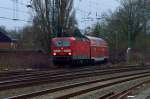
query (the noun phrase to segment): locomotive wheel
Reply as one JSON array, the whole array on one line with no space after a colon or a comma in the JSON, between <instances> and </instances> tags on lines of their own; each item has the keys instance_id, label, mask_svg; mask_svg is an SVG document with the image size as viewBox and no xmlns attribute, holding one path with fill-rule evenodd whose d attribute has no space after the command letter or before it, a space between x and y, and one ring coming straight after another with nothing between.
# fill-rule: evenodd
<instances>
[{"instance_id":1,"label":"locomotive wheel","mask_svg":"<svg viewBox=\"0 0 150 99\"><path fill-rule=\"evenodd\" d=\"M92 65L96 65L94 64L96 63L94 59L92 59L91 62Z\"/></svg>"},{"instance_id":2,"label":"locomotive wheel","mask_svg":"<svg viewBox=\"0 0 150 99\"><path fill-rule=\"evenodd\" d=\"M61 68L63 67L63 64L61 62L53 61L53 63L56 67Z\"/></svg>"},{"instance_id":3,"label":"locomotive wheel","mask_svg":"<svg viewBox=\"0 0 150 99\"><path fill-rule=\"evenodd\" d=\"M109 61L108 57L107 59L106 57L104 60L104 63L108 63Z\"/></svg>"}]
</instances>

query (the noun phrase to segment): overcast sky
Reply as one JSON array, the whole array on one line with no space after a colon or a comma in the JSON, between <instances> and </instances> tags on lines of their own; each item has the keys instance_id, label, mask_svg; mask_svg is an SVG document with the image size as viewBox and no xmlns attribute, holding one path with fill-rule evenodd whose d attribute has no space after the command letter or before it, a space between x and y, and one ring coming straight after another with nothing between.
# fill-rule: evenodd
<instances>
[{"instance_id":1,"label":"overcast sky","mask_svg":"<svg viewBox=\"0 0 150 99\"><path fill-rule=\"evenodd\" d=\"M80 28L83 29L86 27L89 27L94 24L97 20L97 18L100 18L101 14L105 12L106 12L110 11L108 10L115 11L115 9L119 6L119 2L118 2L115 0L75 0L76 18L77 17L79 25ZM89 18L91 19L88 19Z\"/></svg>"},{"instance_id":2,"label":"overcast sky","mask_svg":"<svg viewBox=\"0 0 150 99\"><path fill-rule=\"evenodd\" d=\"M29 10L26 6L26 4L28 4L30 0L18 0L18 2L19 2L17 6L15 6L13 2L15 0L0 0L1 1L0 4L0 17L10 18L10 19L6 19L0 18L0 26L2 25L6 27L8 29L22 28L24 26L30 23L22 21L19 21L9 20L12 19L16 17L17 18L18 18L22 20L28 21L30 19L30 15ZM18 13L14 13L14 8L18 7L16 8L18 8Z\"/></svg>"},{"instance_id":3,"label":"overcast sky","mask_svg":"<svg viewBox=\"0 0 150 99\"><path fill-rule=\"evenodd\" d=\"M76 15L78 22L80 28L83 29L86 27L90 26L96 22L96 18L100 18L98 17L104 12L108 12L106 11L110 10L114 11L119 5L119 3L115 0L74 0L75 3ZM8 29L16 29L21 28L26 25L30 24L30 22L25 22L31 20L31 16L29 12L30 12L31 9L27 8L26 5L27 3L28 5L30 0L18 0L18 2L19 2L17 7L19 11L19 12L15 14L13 10L15 8L14 5L13 0L0 0L1 1L0 6L0 27L2 25L6 27ZM1 18L2 17L8 18L12 19L16 17L20 19L25 21L17 21L6 19ZM87 18L92 18L92 20L87 20Z\"/></svg>"}]
</instances>

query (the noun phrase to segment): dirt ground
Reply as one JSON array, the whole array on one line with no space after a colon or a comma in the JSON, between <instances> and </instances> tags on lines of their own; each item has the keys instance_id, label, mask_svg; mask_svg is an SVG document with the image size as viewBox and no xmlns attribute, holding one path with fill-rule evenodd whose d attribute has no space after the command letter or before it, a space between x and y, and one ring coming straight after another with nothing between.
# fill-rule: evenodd
<instances>
[{"instance_id":1,"label":"dirt ground","mask_svg":"<svg viewBox=\"0 0 150 99\"><path fill-rule=\"evenodd\" d=\"M4 70L11 69L19 69L34 68L38 68L49 67L53 67L53 65L51 61L51 60L48 55L41 52L25 51L27 52L23 51L19 51L21 52L4 52L0 53L0 70L6 69Z\"/></svg>"}]
</instances>

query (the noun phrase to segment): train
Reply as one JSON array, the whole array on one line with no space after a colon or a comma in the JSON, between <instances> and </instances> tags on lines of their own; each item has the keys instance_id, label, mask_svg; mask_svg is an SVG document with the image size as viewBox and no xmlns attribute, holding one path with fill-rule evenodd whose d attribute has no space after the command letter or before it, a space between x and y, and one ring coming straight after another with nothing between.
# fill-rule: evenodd
<instances>
[{"instance_id":1,"label":"train","mask_svg":"<svg viewBox=\"0 0 150 99\"><path fill-rule=\"evenodd\" d=\"M109 49L108 44L104 39L96 37L89 36L85 36L83 37L60 37L52 38L51 43L51 51L52 61L55 65L70 64L86 64L100 62L107 62L109 59Z\"/></svg>"}]
</instances>

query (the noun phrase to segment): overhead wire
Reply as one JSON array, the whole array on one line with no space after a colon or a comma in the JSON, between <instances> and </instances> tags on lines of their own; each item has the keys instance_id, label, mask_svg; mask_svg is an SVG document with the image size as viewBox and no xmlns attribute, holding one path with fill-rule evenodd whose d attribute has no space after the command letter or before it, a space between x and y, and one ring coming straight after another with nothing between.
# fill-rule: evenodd
<instances>
[{"instance_id":1,"label":"overhead wire","mask_svg":"<svg viewBox=\"0 0 150 99\"><path fill-rule=\"evenodd\" d=\"M78 17L78 22L80 22L81 27L84 27L85 28L90 26L94 24L96 23L94 22L96 22L103 19L102 15L100 14L98 13L100 13L99 9L101 9L99 7L100 3L99 2L95 2L92 0L87 0L86 3L80 4L81 5L77 8L76 9L76 10L78 14L77 13Z\"/></svg>"},{"instance_id":2,"label":"overhead wire","mask_svg":"<svg viewBox=\"0 0 150 99\"><path fill-rule=\"evenodd\" d=\"M5 17L0 16L1 19L11 20L16 21L28 22L32 22L33 21L29 21L21 19L16 19Z\"/></svg>"},{"instance_id":3,"label":"overhead wire","mask_svg":"<svg viewBox=\"0 0 150 99\"><path fill-rule=\"evenodd\" d=\"M81 4L82 0L79 0L79 3L77 9L76 7L76 11L78 11L82 13L83 15L83 13L86 14L84 13L88 14L91 12L85 11L79 8L80 6L80 2ZM19 21L27 22L31 22L33 21L28 21L20 19L17 19L13 18L15 19L4 17L0 17L0 18L5 19L12 20L16 21L14 20ZM8 10L13 11L13 9L5 7L0 7L0 9L4 9ZM93 21L92 18L83 18L84 21ZM28 5L22 2L18 2L19 5L27 6ZM28 14L29 13L21 10L19 10L16 12L24 13ZM98 4L97 1L96 4ZM91 0L90 3L92 2ZM95 3L95 2L94 1L94 3ZM94 19L94 18L93 17L93 19Z\"/></svg>"},{"instance_id":4,"label":"overhead wire","mask_svg":"<svg viewBox=\"0 0 150 99\"><path fill-rule=\"evenodd\" d=\"M18 2L18 0L11 0L13 3L13 8L11 8L0 6L0 9L9 10L9 11L13 11L13 18L6 17L4 16L0 16L0 19L10 20L15 21L30 22L31 22L33 21L28 21L24 19L19 19L18 16L18 11L19 13L30 14L28 12L21 10L18 8L18 4L23 5L26 7L27 4L26 4L22 2Z\"/></svg>"},{"instance_id":5,"label":"overhead wire","mask_svg":"<svg viewBox=\"0 0 150 99\"><path fill-rule=\"evenodd\" d=\"M13 9L12 8L4 7L0 6L0 9L9 10L9 11L13 11ZM28 12L22 10L18 10L18 12L29 14Z\"/></svg>"},{"instance_id":6,"label":"overhead wire","mask_svg":"<svg viewBox=\"0 0 150 99\"><path fill-rule=\"evenodd\" d=\"M27 6L27 4L22 2L18 2L19 5ZM13 0L8 0L11 1L15 1Z\"/></svg>"},{"instance_id":7,"label":"overhead wire","mask_svg":"<svg viewBox=\"0 0 150 99\"><path fill-rule=\"evenodd\" d=\"M84 19L90 19L90 21L96 20L95 19L97 20L102 19L100 16L102 16L98 14L98 11L95 12L95 16L97 17L90 17L88 16L92 15L92 11L86 11L79 8L75 9L79 12L81 12L81 14L85 13L84 14L86 13L87 14L87 18L82 18ZM100 5L98 2L93 2L95 1L88 0L90 5L90 9L91 8L91 4ZM84 8L83 5L82 8ZM87 2L87 1L86 0L86 2ZM94 5L94 7L95 7L95 6ZM86 8L87 8L87 7L86 6ZM92 8L93 8L93 7L92 6ZM92 19L93 19L94 20L92 20ZM87 21L88 20L86 20L86 21Z\"/></svg>"}]
</instances>

